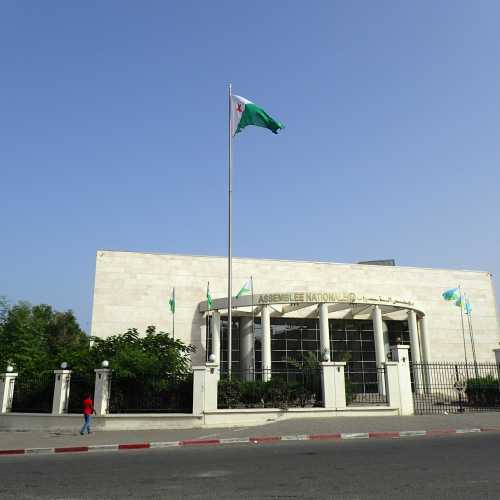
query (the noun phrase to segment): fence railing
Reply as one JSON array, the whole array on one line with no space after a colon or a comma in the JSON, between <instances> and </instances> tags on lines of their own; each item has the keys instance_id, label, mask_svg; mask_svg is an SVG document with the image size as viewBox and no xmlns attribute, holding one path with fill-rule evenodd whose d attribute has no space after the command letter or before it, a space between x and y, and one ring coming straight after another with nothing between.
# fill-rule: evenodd
<instances>
[{"instance_id":1,"label":"fence railing","mask_svg":"<svg viewBox=\"0 0 500 500\"><path fill-rule=\"evenodd\" d=\"M321 378L321 370L316 368L305 368L303 369L277 370L262 370L232 371L230 379L227 373L221 373L221 379L218 385L218 409L237 408L278 408L323 406Z\"/></svg>"},{"instance_id":2,"label":"fence railing","mask_svg":"<svg viewBox=\"0 0 500 500\"><path fill-rule=\"evenodd\" d=\"M181 376L173 374L161 376L122 377L113 374L111 378L109 408L109 413L191 413L193 406L193 378L192 374Z\"/></svg>"},{"instance_id":3,"label":"fence railing","mask_svg":"<svg viewBox=\"0 0 500 500\"><path fill-rule=\"evenodd\" d=\"M413 392L415 413L419 414L450 413L458 413L482 411L500 411L500 365L493 363L444 363L412 363L411 367L413 383Z\"/></svg>"},{"instance_id":4,"label":"fence railing","mask_svg":"<svg viewBox=\"0 0 500 500\"><path fill-rule=\"evenodd\" d=\"M53 372L49 372L33 376L27 376L19 375L15 382L11 410L13 412L38 413L50 413L52 409L53 394L55 381Z\"/></svg>"},{"instance_id":5,"label":"fence railing","mask_svg":"<svg viewBox=\"0 0 500 500\"><path fill-rule=\"evenodd\" d=\"M90 394L93 398L95 378L95 374L92 372L87 373L71 373L68 405L66 409L65 409L67 413L83 413L83 399L86 394Z\"/></svg>"},{"instance_id":6,"label":"fence railing","mask_svg":"<svg viewBox=\"0 0 500 500\"><path fill-rule=\"evenodd\" d=\"M368 405L372 406L381 405L388 405L385 371L385 366L377 367L370 371L359 372L355 372L348 370L345 373L345 381L346 403L349 406L359 406Z\"/></svg>"}]
</instances>

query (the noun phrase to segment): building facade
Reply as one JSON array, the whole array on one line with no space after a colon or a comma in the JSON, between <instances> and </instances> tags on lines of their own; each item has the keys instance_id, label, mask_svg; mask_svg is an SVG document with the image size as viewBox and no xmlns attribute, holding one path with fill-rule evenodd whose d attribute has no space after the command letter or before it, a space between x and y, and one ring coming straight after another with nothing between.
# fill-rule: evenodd
<instances>
[{"instance_id":1,"label":"building facade","mask_svg":"<svg viewBox=\"0 0 500 500\"><path fill-rule=\"evenodd\" d=\"M347 360L351 378L367 392L377 385L376 367L386 360L391 346L401 341L410 345L410 356L415 362L473 361L473 347L478 362L494 362L493 348L500 342L500 331L492 275L485 272L335 263L233 258L233 294L252 276L253 291L233 300L232 339L228 340L227 307L227 258L217 257L100 251L97 255L91 335L102 337L123 333L130 327L144 331L149 324L197 347L192 363L201 364L211 356L227 371L230 356L232 371L281 371L291 363L302 362L310 353L320 360ZM460 285L474 307L470 317L461 314L461 308L443 300L442 291ZM176 295L175 318L171 313L168 303L173 287ZM209 309L206 299L207 283L214 302Z\"/></svg>"}]
</instances>

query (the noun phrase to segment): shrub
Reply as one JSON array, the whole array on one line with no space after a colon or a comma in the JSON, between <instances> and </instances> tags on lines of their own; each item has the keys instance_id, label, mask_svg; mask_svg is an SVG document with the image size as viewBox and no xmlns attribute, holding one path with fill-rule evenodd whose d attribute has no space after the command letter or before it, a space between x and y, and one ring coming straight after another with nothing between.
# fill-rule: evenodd
<instances>
[{"instance_id":1,"label":"shrub","mask_svg":"<svg viewBox=\"0 0 500 500\"><path fill-rule=\"evenodd\" d=\"M469 404L475 406L494 405L500 401L500 395L499 391L498 380L489 374L488 376L482 377L471 378L466 381L466 387L465 391Z\"/></svg>"}]
</instances>

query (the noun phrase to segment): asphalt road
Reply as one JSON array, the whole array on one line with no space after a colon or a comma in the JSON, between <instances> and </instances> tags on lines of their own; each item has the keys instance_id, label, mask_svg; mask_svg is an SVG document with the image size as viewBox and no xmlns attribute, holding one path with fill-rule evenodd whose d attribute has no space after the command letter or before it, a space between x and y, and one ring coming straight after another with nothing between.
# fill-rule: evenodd
<instances>
[{"instance_id":1,"label":"asphalt road","mask_svg":"<svg viewBox=\"0 0 500 500\"><path fill-rule=\"evenodd\" d=\"M214 446L115 452L101 452L80 454L0 457L0 499L112 499L116 498L213 499L338 499L346 500L369 499L500 499L500 433L460 436L325 442L285 442L274 444Z\"/></svg>"}]
</instances>

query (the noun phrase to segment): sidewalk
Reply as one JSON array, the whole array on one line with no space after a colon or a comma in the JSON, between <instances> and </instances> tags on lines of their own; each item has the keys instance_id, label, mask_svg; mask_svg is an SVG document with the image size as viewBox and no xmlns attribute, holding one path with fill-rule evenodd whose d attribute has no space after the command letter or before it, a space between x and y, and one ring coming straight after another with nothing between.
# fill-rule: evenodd
<instances>
[{"instance_id":1,"label":"sidewalk","mask_svg":"<svg viewBox=\"0 0 500 500\"><path fill-rule=\"evenodd\" d=\"M0 450L39 448L86 447L97 445L115 445L137 443L160 443L199 440L208 440L215 444L220 440L248 440L253 437L300 437L311 439L310 436L332 436L338 434L394 433L395 438L399 432L414 431L438 431L475 430L484 429L500 431L500 413L490 412L461 415L440 415L397 417L346 417L284 420L264 425L226 428L205 428L170 430L118 431L102 431L86 436L81 436L78 429L71 433L62 433L37 431L21 432L0 431Z\"/></svg>"}]
</instances>

